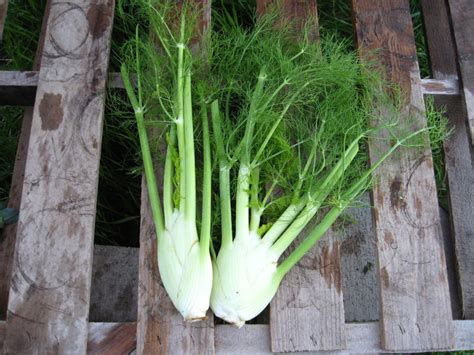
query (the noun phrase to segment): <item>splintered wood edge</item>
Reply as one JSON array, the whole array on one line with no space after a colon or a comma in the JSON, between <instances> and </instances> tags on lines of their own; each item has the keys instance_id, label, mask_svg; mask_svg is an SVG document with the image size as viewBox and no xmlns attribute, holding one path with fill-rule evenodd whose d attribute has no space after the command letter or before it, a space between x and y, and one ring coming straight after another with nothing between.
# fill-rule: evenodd
<instances>
[{"instance_id":1,"label":"splintered wood edge","mask_svg":"<svg viewBox=\"0 0 474 355\"><path fill-rule=\"evenodd\" d=\"M244 353L261 354L272 354L270 350L270 334L269 325L246 325L240 329L227 325L216 325L215 330L215 338L216 354L240 354ZM87 350L87 354L116 354L118 349L123 354L131 353L135 350L136 332L136 323L89 323L89 338ZM379 342L379 323L374 321L369 323L346 323L347 348L339 353L392 353L381 348ZM474 320L456 320L454 324L456 342L453 349L439 349L449 351L462 351L474 349ZM5 322L0 322L0 348L2 350L6 327ZM411 352L424 352L424 349L412 349Z\"/></svg>"}]
</instances>

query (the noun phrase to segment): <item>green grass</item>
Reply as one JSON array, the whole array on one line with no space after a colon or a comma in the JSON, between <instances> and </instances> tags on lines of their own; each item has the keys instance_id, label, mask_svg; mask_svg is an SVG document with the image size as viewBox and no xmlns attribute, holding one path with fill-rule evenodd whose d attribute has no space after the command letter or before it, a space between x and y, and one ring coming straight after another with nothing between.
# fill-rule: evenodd
<instances>
[{"instance_id":1,"label":"green grass","mask_svg":"<svg viewBox=\"0 0 474 355\"><path fill-rule=\"evenodd\" d=\"M105 244L137 246L138 242L141 175L141 165L138 152L138 137L135 130L130 109L120 97L121 93L116 90L110 90L108 95L104 121L104 130L100 171L98 205L96 224L96 243ZM31 69L41 26L42 14L46 0L10 0L3 44L0 48L0 69L20 70ZM0 158L0 199L7 199L15 156L16 147L21 126L22 108L12 107L0 107L0 143L2 147ZM348 43L353 43L353 34L350 3L346 0L318 0L318 9L322 35L334 34L338 39L347 39ZM116 10L113 33L112 51L110 70L117 71L120 65L119 48L134 33L135 25L140 18L137 14L134 0L128 0L122 11ZM411 7L422 78L429 75L429 68L424 39L419 1L411 0ZM255 7L255 1L241 0L237 1L225 0L216 0L213 5L216 11L222 11L223 7L233 3L239 15L239 20L242 25L248 27L252 25L252 14ZM442 147L439 142L433 149L433 154L438 190L441 203L446 200L446 187Z\"/></svg>"}]
</instances>

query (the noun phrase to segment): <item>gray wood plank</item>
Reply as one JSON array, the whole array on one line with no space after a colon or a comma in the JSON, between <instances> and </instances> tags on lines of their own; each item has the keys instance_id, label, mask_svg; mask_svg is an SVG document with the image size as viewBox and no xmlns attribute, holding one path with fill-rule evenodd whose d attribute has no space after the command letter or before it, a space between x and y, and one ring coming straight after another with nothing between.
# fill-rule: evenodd
<instances>
[{"instance_id":1,"label":"gray wood plank","mask_svg":"<svg viewBox=\"0 0 474 355\"><path fill-rule=\"evenodd\" d=\"M208 311L208 320L191 323L185 322L182 316L174 307L165 290L160 278L158 269L156 232L154 227L145 179L143 177L142 186L141 209L139 268L138 301L137 336L137 354L214 354L214 321L212 312ZM196 38L193 42L194 48L198 48L199 35L208 29L210 18L211 2L206 0L201 2L203 18L199 23L199 30ZM158 186L162 187L162 167L156 165ZM150 130L148 135L152 136L158 133Z\"/></svg>"},{"instance_id":2,"label":"gray wood plank","mask_svg":"<svg viewBox=\"0 0 474 355\"><path fill-rule=\"evenodd\" d=\"M114 1L108 0L66 2L54 0L51 5L41 66L26 164L8 308L5 352L15 354L35 352L42 353L84 353L86 349L92 260L92 253L105 87L114 5Z\"/></svg>"},{"instance_id":3,"label":"gray wood plank","mask_svg":"<svg viewBox=\"0 0 474 355\"><path fill-rule=\"evenodd\" d=\"M3 36L3 32L5 24L7 14L8 6L8 0L0 0L0 43L2 42Z\"/></svg>"},{"instance_id":4,"label":"gray wood plank","mask_svg":"<svg viewBox=\"0 0 474 355\"><path fill-rule=\"evenodd\" d=\"M344 322L344 313L340 269L340 242L333 237L330 232L325 237L286 276L270 306L271 347L274 352L324 350L342 349L345 345ZM317 1L313 0L304 2L287 0L283 2L283 16L295 20L296 31L310 17L317 20ZM259 13L264 13L273 1L262 0L257 2L257 9ZM314 23L313 40L318 40L319 36L318 24ZM283 20L278 18L277 22Z\"/></svg>"},{"instance_id":5,"label":"gray wood plank","mask_svg":"<svg viewBox=\"0 0 474 355\"><path fill-rule=\"evenodd\" d=\"M33 107L27 107L24 112L21 130L16 153L15 162L9 194L8 207L18 209L20 208L27 154L33 116ZM3 232L3 237L0 241L0 258L2 265L0 268L0 319L6 319L11 276L17 228L17 224L7 225ZM39 70L45 39L45 34L52 2L48 0L45 7L45 11L43 15L41 32L39 36L38 47L36 51L32 70ZM30 103L34 105L34 98ZM31 78L35 75L27 75Z\"/></svg>"},{"instance_id":6,"label":"gray wood plank","mask_svg":"<svg viewBox=\"0 0 474 355\"><path fill-rule=\"evenodd\" d=\"M273 352L285 352L327 350L343 349L345 345L344 313L340 264L340 242L330 230L317 244L286 276L271 304L270 316L271 343Z\"/></svg>"},{"instance_id":7,"label":"gray wood plank","mask_svg":"<svg viewBox=\"0 0 474 355\"><path fill-rule=\"evenodd\" d=\"M238 329L230 325L217 325L215 330L217 355L235 355L239 354L266 355L272 354L270 347L270 331L268 325L245 325L244 328ZM88 353L96 349L98 354L103 354L110 350L110 355L119 353L128 354L137 354L134 350L134 336L133 331L135 327L135 323L89 323L89 336ZM342 351L332 353L339 354L367 354L390 353L380 347L380 329L378 321L368 323L346 323L347 349ZM459 351L468 351L474 349L474 321L468 320L454 321L456 345L452 350ZM5 322L0 322L0 350L4 340ZM306 352L303 354L327 354L327 352ZM421 350L415 350L411 353L424 352Z\"/></svg>"},{"instance_id":8,"label":"gray wood plank","mask_svg":"<svg viewBox=\"0 0 474 355\"><path fill-rule=\"evenodd\" d=\"M474 2L471 0L448 0L451 16L451 21L455 39L461 78L463 85L463 93L467 115L467 121L470 132L472 143L474 143L474 36L472 35L474 31Z\"/></svg>"},{"instance_id":9,"label":"gray wood plank","mask_svg":"<svg viewBox=\"0 0 474 355\"><path fill-rule=\"evenodd\" d=\"M431 153L428 149L401 149L381 166L376 175L373 191L374 221L377 240L377 254L381 299L381 333L382 347L387 350L402 351L425 349L451 348L454 344L453 328L445 259ZM366 57L373 50L377 50L377 57L384 65L387 78L398 84L404 92L407 103L403 112L405 120L409 119L412 129L419 129L426 126L426 119L423 114L424 107L408 0L383 0L376 2L365 0L352 0L352 7L358 45L361 54ZM378 159L378 152L388 150L388 140L373 140L369 145L371 162Z\"/></svg>"},{"instance_id":10,"label":"gray wood plank","mask_svg":"<svg viewBox=\"0 0 474 355\"><path fill-rule=\"evenodd\" d=\"M216 335L216 354L221 355L253 354L266 355L273 354L270 348L270 334L268 325L245 325L243 329L238 329L228 325L218 325L215 331ZM347 342L347 346L345 350L330 353L337 354L368 354L391 353L380 346L380 326L379 322L371 322L367 323L345 323ZM451 350L462 351L474 349L474 321L454 321L455 339L455 347ZM303 354L326 354L329 352L306 352ZM423 352L423 350L413 349L410 353Z\"/></svg>"},{"instance_id":11,"label":"gray wood plank","mask_svg":"<svg viewBox=\"0 0 474 355\"><path fill-rule=\"evenodd\" d=\"M435 97L435 105L439 108L445 108L454 131L450 138L445 142L445 165L448 177L451 222L459 277L459 286L462 304L462 313L467 318L474 319L474 237L474 149L471 144L469 131L466 125L468 115L463 105L461 97ZM456 52L449 16L449 11L446 1L440 0L421 0L426 31L426 39L429 53L431 68L434 78L439 79L453 78L458 76ZM456 4L452 3L451 6L460 6L461 2Z\"/></svg>"}]
</instances>

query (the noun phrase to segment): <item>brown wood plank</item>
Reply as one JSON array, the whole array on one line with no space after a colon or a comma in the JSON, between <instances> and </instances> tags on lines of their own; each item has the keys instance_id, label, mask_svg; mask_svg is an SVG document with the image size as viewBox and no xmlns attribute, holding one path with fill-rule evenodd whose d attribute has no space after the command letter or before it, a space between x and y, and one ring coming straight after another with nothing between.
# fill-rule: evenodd
<instances>
[{"instance_id":1,"label":"brown wood plank","mask_svg":"<svg viewBox=\"0 0 474 355\"><path fill-rule=\"evenodd\" d=\"M8 0L0 0L0 43L2 42L3 36L3 32L5 24L5 22L7 14L8 4Z\"/></svg>"},{"instance_id":2,"label":"brown wood plank","mask_svg":"<svg viewBox=\"0 0 474 355\"><path fill-rule=\"evenodd\" d=\"M421 83L423 91L423 94L428 95L433 95L452 96L460 94L459 82L456 75L452 78L442 79L422 79Z\"/></svg>"},{"instance_id":3,"label":"brown wood plank","mask_svg":"<svg viewBox=\"0 0 474 355\"><path fill-rule=\"evenodd\" d=\"M396 154L386 161L376 174L373 191L374 219L377 241L377 254L381 297L381 340L383 349L402 351L428 349L450 348L454 345L453 328L445 259L431 153L430 149L418 150L400 149ZM403 115L414 129L425 127L424 106L408 0L383 0L375 2L368 0L353 0L352 4L358 48L364 57L373 50L378 50L378 57L386 69L386 77L401 86L407 103ZM378 159L377 152L388 150L388 140L375 140L370 143L370 155L372 162Z\"/></svg>"},{"instance_id":4,"label":"brown wood plank","mask_svg":"<svg viewBox=\"0 0 474 355\"><path fill-rule=\"evenodd\" d=\"M435 104L439 107L445 107L451 124L454 128L453 134L445 143L445 158L448 177L450 204L450 210L459 277L459 288L461 293L462 313L467 318L474 319L474 237L474 150L470 142L469 131L466 125L467 114L460 97L435 97ZM428 46L432 72L435 79L444 79L458 76L455 45L452 39L452 33L446 0L422 0L423 17L425 22L427 46ZM462 2L451 3L451 7L458 7ZM456 20L454 12L452 21Z\"/></svg>"},{"instance_id":5,"label":"brown wood plank","mask_svg":"<svg viewBox=\"0 0 474 355\"><path fill-rule=\"evenodd\" d=\"M187 323L174 307L165 290L160 278L158 269L156 233L151 213L151 209L145 180L143 177L142 186L139 267L138 305L137 340L137 354L214 354L214 320L211 311L208 311L208 320L191 323ZM203 7L203 20L200 24L199 34L209 26L211 5L210 0L206 0L201 2ZM157 169L158 185L162 187L162 169ZM197 34L197 39L193 43L194 48L198 47L199 39ZM149 135L155 134L150 130Z\"/></svg>"},{"instance_id":6,"label":"brown wood plank","mask_svg":"<svg viewBox=\"0 0 474 355\"><path fill-rule=\"evenodd\" d=\"M87 348L87 354L92 355L122 355L128 354L135 350L136 346L136 323L89 323L89 334Z\"/></svg>"},{"instance_id":7,"label":"brown wood plank","mask_svg":"<svg viewBox=\"0 0 474 355\"><path fill-rule=\"evenodd\" d=\"M341 288L340 261L340 243L329 232L326 237L302 259L294 269L287 274L270 306L271 349L275 352L313 351L342 349L345 345L343 298ZM314 40L319 39L319 31L317 21L317 1L296 1L288 0L283 2L283 13L285 18L295 20L295 26L298 31L308 18L316 20L314 24ZM264 13L274 1L257 1L257 9L259 13Z\"/></svg>"},{"instance_id":8,"label":"brown wood plank","mask_svg":"<svg viewBox=\"0 0 474 355\"><path fill-rule=\"evenodd\" d=\"M21 130L17 148L15 162L9 195L8 207L19 209L21 201L27 153L30 136L33 113L33 107L29 107L25 109L23 117ZM17 228L17 224L7 225L3 232L3 237L0 241L0 319L6 319L11 276ZM45 39L45 34L52 1L48 0L45 7L42 22L42 28L39 37L38 46L33 65L33 70L39 70ZM34 98L30 104L34 105Z\"/></svg>"},{"instance_id":9,"label":"brown wood plank","mask_svg":"<svg viewBox=\"0 0 474 355\"><path fill-rule=\"evenodd\" d=\"M34 352L43 353L81 353L86 352L93 241L105 87L114 5L114 0L80 1L73 3L53 0L48 21L26 163L8 308L5 352L15 354Z\"/></svg>"},{"instance_id":10,"label":"brown wood plank","mask_svg":"<svg viewBox=\"0 0 474 355\"><path fill-rule=\"evenodd\" d=\"M463 92L467 114L467 121L470 132L472 142L474 145L474 35L474 2L471 0L448 0L449 7L451 12L451 21L453 29L457 51L459 65L461 78L463 85Z\"/></svg>"}]
</instances>

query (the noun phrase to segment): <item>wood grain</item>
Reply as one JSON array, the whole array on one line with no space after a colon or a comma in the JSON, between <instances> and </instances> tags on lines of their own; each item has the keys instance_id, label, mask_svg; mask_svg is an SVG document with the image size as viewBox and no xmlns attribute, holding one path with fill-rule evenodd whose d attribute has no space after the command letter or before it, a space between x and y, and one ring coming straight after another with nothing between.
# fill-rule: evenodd
<instances>
[{"instance_id":1,"label":"wood grain","mask_svg":"<svg viewBox=\"0 0 474 355\"><path fill-rule=\"evenodd\" d=\"M340 242L333 238L331 233L327 233L326 237L321 241L287 274L270 306L270 317L271 347L273 352L283 352L329 350L342 349L345 345L343 300L341 286L340 261ZM313 40L319 40L319 31L317 21L317 1L291 1L287 0L282 2L283 10L282 16L287 20L294 20L295 29L299 33L307 20L316 20L313 25ZM274 1L257 1L257 10L261 15L267 11ZM278 17L277 27L282 19Z\"/></svg>"},{"instance_id":2,"label":"wood grain","mask_svg":"<svg viewBox=\"0 0 474 355\"><path fill-rule=\"evenodd\" d=\"M345 348L345 340L344 313L340 264L340 242L335 237L332 232L328 232L318 243L285 277L270 307L270 317L271 347L273 352L283 352L336 350Z\"/></svg>"},{"instance_id":3,"label":"wood grain","mask_svg":"<svg viewBox=\"0 0 474 355\"><path fill-rule=\"evenodd\" d=\"M145 180L143 177L142 184L141 209L140 240L139 266L138 307L137 334L137 354L214 354L214 321L212 313L208 310L208 320L190 323L185 322L182 316L174 307L165 290L160 278L158 267L156 233L151 213L151 209ZM210 0L202 1L202 11L203 20L199 22L196 39L192 41L192 46L196 51L199 47L199 36L206 30L210 20ZM156 163L158 186L162 187L162 168ZM158 136L157 132L150 131L149 136Z\"/></svg>"},{"instance_id":4,"label":"wood grain","mask_svg":"<svg viewBox=\"0 0 474 355\"><path fill-rule=\"evenodd\" d=\"M463 93L467 115L467 121L470 132L472 142L474 145L474 38L473 34L474 30L474 2L471 0L449 0L448 2L451 14L451 21L454 34L457 51L460 74L462 78L463 86Z\"/></svg>"},{"instance_id":5,"label":"wood grain","mask_svg":"<svg viewBox=\"0 0 474 355\"><path fill-rule=\"evenodd\" d=\"M405 351L409 350L451 348L454 344L453 327L446 268L431 152L427 149L401 149L381 166L376 175L373 191L374 219L377 241L377 255L381 297L381 333L382 347L388 350ZM373 50L377 50L378 57L385 69L386 77L401 87L407 104L402 113L403 119L414 129L425 127L424 106L408 0L383 0L376 2L368 0L352 0L352 6L358 47L362 56L375 56ZM369 147L371 161L377 161L379 152L389 148L387 140L372 140Z\"/></svg>"},{"instance_id":6,"label":"wood grain","mask_svg":"<svg viewBox=\"0 0 474 355\"><path fill-rule=\"evenodd\" d=\"M439 108L445 108L450 124L454 128L454 132L445 143L445 157L448 179L451 221L457 262L463 315L470 319L474 319L474 207L474 149L470 142L470 135L466 125L467 119L467 114L461 97L435 97L435 105ZM440 0L422 0L422 6L426 32L426 37L432 72L435 79L444 79L458 76L456 52L446 1ZM450 5L457 8L462 2Z\"/></svg>"},{"instance_id":7,"label":"wood grain","mask_svg":"<svg viewBox=\"0 0 474 355\"><path fill-rule=\"evenodd\" d=\"M423 94L428 95L434 95L451 96L460 94L459 82L456 75L451 78L443 79L422 79L421 82ZM436 32L433 32L433 35L436 35Z\"/></svg>"},{"instance_id":8,"label":"wood grain","mask_svg":"<svg viewBox=\"0 0 474 355\"><path fill-rule=\"evenodd\" d=\"M9 193L8 207L18 209L20 208L25 171L26 159L30 137L31 128L33 116L33 107L28 107L24 111L20 136L18 142L10 190ZM17 224L12 224L5 227L2 238L0 238L0 319L6 319L10 286L10 281L12 269L17 229ZM51 5L51 0L47 0L42 21L42 25L37 48L33 64L33 70L39 70L46 36L45 36ZM34 76L30 74L24 76L29 76L30 80ZM34 98L30 104L34 105Z\"/></svg>"},{"instance_id":9,"label":"wood grain","mask_svg":"<svg viewBox=\"0 0 474 355\"><path fill-rule=\"evenodd\" d=\"M228 325L218 325L215 331L216 335L216 355L256 354L261 355L268 355L273 354L270 348L270 333L267 325L246 325L242 330ZM320 352L324 354L369 354L390 353L380 346L380 326L379 322L372 322L368 323L345 323L347 342L346 350L330 352ZM461 351L474 349L474 321L454 321L455 337L455 347L451 350ZM412 350L411 353L418 352L423 352L423 350Z\"/></svg>"},{"instance_id":10,"label":"wood grain","mask_svg":"<svg viewBox=\"0 0 474 355\"><path fill-rule=\"evenodd\" d=\"M0 43L2 42L3 36L3 32L5 24L6 16L7 16L8 4L8 0L0 0Z\"/></svg>"},{"instance_id":11,"label":"wood grain","mask_svg":"<svg viewBox=\"0 0 474 355\"><path fill-rule=\"evenodd\" d=\"M282 16L279 17L277 21L276 26L284 22L292 21L292 25L295 31L295 37L298 37L302 32L302 28L308 20L312 21L311 25L313 30L310 33L311 37L310 38L315 41L319 40L319 32L317 6L317 0L256 0L257 9L257 13L261 15L269 11L275 6L282 6Z\"/></svg>"},{"instance_id":12,"label":"wood grain","mask_svg":"<svg viewBox=\"0 0 474 355\"><path fill-rule=\"evenodd\" d=\"M93 241L105 87L114 5L114 0L80 1L73 3L52 0L42 58L26 163L8 308L5 353L18 354L35 352L42 353L82 353L86 351Z\"/></svg>"},{"instance_id":13,"label":"wood grain","mask_svg":"<svg viewBox=\"0 0 474 355\"><path fill-rule=\"evenodd\" d=\"M268 325L258 324L254 325L246 325L241 330L229 325L217 325L215 330L217 355L235 355L239 354L266 355L272 354L270 347L270 333ZM111 354L135 354L133 343L134 339L131 329L135 328L135 323L89 323L89 335L88 354L96 349L101 351L108 350L108 344L118 341L123 352L115 352ZM380 347L380 329L378 321L368 323L346 323L347 349L339 352L330 352L336 354L367 354L390 353ZM454 321L455 337L455 351L468 351L474 349L474 321L468 320ZM0 321L0 350L4 341L5 323ZM415 350L414 352L424 352L421 350ZM321 352L321 354L328 354L328 352Z\"/></svg>"},{"instance_id":14,"label":"wood grain","mask_svg":"<svg viewBox=\"0 0 474 355\"><path fill-rule=\"evenodd\" d=\"M130 354L136 347L136 323L89 323L89 327L88 332L89 332L87 348L87 355L105 355Z\"/></svg>"}]
</instances>

